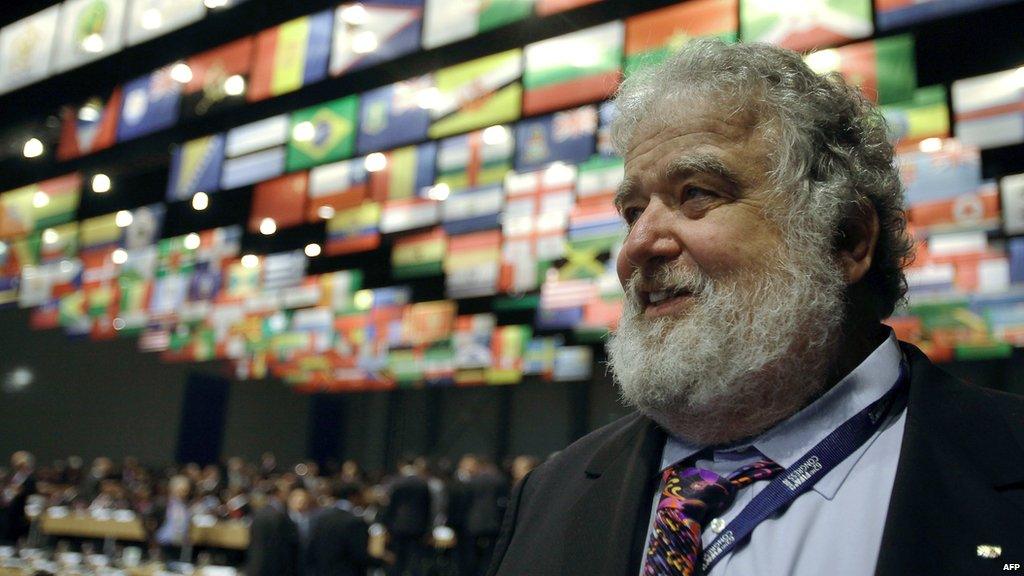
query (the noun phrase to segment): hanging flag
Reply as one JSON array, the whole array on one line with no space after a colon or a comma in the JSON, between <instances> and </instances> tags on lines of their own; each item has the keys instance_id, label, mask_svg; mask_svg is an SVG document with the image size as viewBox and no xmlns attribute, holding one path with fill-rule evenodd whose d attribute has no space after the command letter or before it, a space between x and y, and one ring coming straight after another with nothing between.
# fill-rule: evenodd
<instances>
[{"instance_id":1,"label":"hanging flag","mask_svg":"<svg viewBox=\"0 0 1024 576\"><path fill-rule=\"evenodd\" d=\"M441 342L450 338L454 329L457 310L457 303L451 300L440 300L442 301L421 302L413 303L405 308L402 322L404 343L411 346L421 346Z\"/></svg>"},{"instance_id":2,"label":"hanging flag","mask_svg":"<svg viewBox=\"0 0 1024 576\"><path fill-rule=\"evenodd\" d=\"M327 240L325 251L328 255L344 254L367 251L376 249L380 243L380 233L379 226L381 217L379 204L374 202L366 202L358 206L336 212L334 217L327 222Z\"/></svg>"},{"instance_id":3,"label":"hanging flag","mask_svg":"<svg viewBox=\"0 0 1024 576\"><path fill-rule=\"evenodd\" d=\"M407 231L434 225L440 221L440 205L438 201L427 198L409 198L411 199L391 200L384 203L381 213L380 231L385 234Z\"/></svg>"},{"instance_id":4,"label":"hanging flag","mask_svg":"<svg viewBox=\"0 0 1024 576\"><path fill-rule=\"evenodd\" d=\"M905 101L912 99L916 88L916 68L913 37L909 35L901 35L882 38L870 41L846 45L837 49L820 50L807 55L805 61L811 69L820 74L837 71L849 82L859 87L866 97L879 104L886 104Z\"/></svg>"},{"instance_id":5,"label":"hanging flag","mask_svg":"<svg viewBox=\"0 0 1024 576\"><path fill-rule=\"evenodd\" d=\"M597 154L603 157L617 157L618 155L611 138L611 126L618 114L618 111L613 101L607 101L600 104L598 110L598 118L599 118L597 135L596 150Z\"/></svg>"},{"instance_id":6,"label":"hanging flag","mask_svg":"<svg viewBox=\"0 0 1024 576\"><path fill-rule=\"evenodd\" d=\"M536 11L539 16L545 16L565 11L582 6L598 2L603 0L536 0Z\"/></svg>"},{"instance_id":7,"label":"hanging flag","mask_svg":"<svg viewBox=\"0 0 1024 576\"><path fill-rule=\"evenodd\" d=\"M980 151L976 147L964 145L956 140L945 140L938 149L929 151L912 149L898 155L897 162L905 192L905 201L908 207L924 202L948 199L973 192L983 185L982 170Z\"/></svg>"},{"instance_id":8,"label":"hanging flag","mask_svg":"<svg viewBox=\"0 0 1024 576\"><path fill-rule=\"evenodd\" d=\"M294 112L291 117L291 131L288 149L287 170L292 171L317 165L347 157L353 153L355 139L358 103L358 95L351 95L327 103Z\"/></svg>"},{"instance_id":9,"label":"hanging flag","mask_svg":"<svg viewBox=\"0 0 1024 576\"><path fill-rule=\"evenodd\" d=\"M61 111L62 122L60 139L56 153L58 160L66 161L110 147L115 143L118 121L118 114L122 105L120 88L116 88L104 97L94 97L78 105L63 107Z\"/></svg>"},{"instance_id":10,"label":"hanging flag","mask_svg":"<svg viewBox=\"0 0 1024 576\"><path fill-rule=\"evenodd\" d=\"M192 79L185 85L182 100L182 116L188 119L199 117L244 103L248 84L254 44L253 37L246 37L189 58L187 62L192 74Z\"/></svg>"},{"instance_id":11,"label":"hanging flag","mask_svg":"<svg viewBox=\"0 0 1024 576\"><path fill-rule=\"evenodd\" d=\"M694 0L633 16L625 20L625 72L627 76L642 67L656 65L694 38L713 37L728 42L736 42L738 35L738 0Z\"/></svg>"},{"instance_id":12,"label":"hanging flag","mask_svg":"<svg viewBox=\"0 0 1024 576\"><path fill-rule=\"evenodd\" d=\"M500 219L505 197L503 187L498 185L475 189L465 190L449 196L441 205L443 228L447 234L464 234L470 232L493 229L500 227Z\"/></svg>"},{"instance_id":13,"label":"hanging flag","mask_svg":"<svg viewBox=\"0 0 1024 576\"><path fill-rule=\"evenodd\" d=\"M444 268L446 279L446 297L456 299L492 295L496 293L500 270L501 252L501 231L495 230L448 237L448 253L445 259Z\"/></svg>"},{"instance_id":14,"label":"hanging flag","mask_svg":"<svg viewBox=\"0 0 1024 576\"><path fill-rule=\"evenodd\" d=\"M263 290L275 290L283 288L295 288L301 283L306 271L308 261L302 250L291 251L272 254L263 256L260 269L262 273L261 286Z\"/></svg>"},{"instance_id":15,"label":"hanging flag","mask_svg":"<svg viewBox=\"0 0 1024 576\"><path fill-rule=\"evenodd\" d=\"M47 77L51 73L54 48L61 5L54 5L32 15L17 21L0 29L0 94L12 91Z\"/></svg>"},{"instance_id":16,"label":"hanging flag","mask_svg":"<svg viewBox=\"0 0 1024 576\"><path fill-rule=\"evenodd\" d=\"M540 376L547 380L551 380L554 370L556 351L564 345L564 337L560 335L546 337L534 337L528 342L523 355L523 374Z\"/></svg>"},{"instance_id":17,"label":"hanging flag","mask_svg":"<svg viewBox=\"0 0 1024 576\"><path fill-rule=\"evenodd\" d=\"M362 270L346 270L320 275L318 281L321 287L321 300L319 305L328 308L337 313L352 313L355 309L354 294L361 289L363 274Z\"/></svg>"},{"instance_id":18,"label":"hanging flag","mask_svg":"<svg viewBox=\"0 0 1024 576\"><path fill-rule=\"evenodd\" d=\"M54 61L54 68L57 73L71 69L118 51L123 47L126 0L67 0L61 4L61 24L57 39Z\"/></svg>"},{"instance_id":19,"label":"hanging flag","mask_svg":"<svg viewBox=\"0 0 1024 576\"><path fill-rule=\"evenodd\" d=\"M589 203L582 202L573 207L569 217L568 239L571 245L577 249L595 250L599 252L609 251L617 243L624 239L627 231L626 225L611 202Z\"/></svg>"},{"instance_id":20,"label":"hanging flag","mask_svg":"<svg viewBox=\"0 0 1024 576\"><path fill-rule=\"evenodd\" d=\"M516 124L516 140L519 144L516 151L515 170L520 171L533 170L556 161L578 164L588 159L595 152L595 137L598 126L598 114L595 106L585 106L579 108L558 112L548 116L524 120Z\"/></svg>"},{"instance_id":21,"label":"hanging flag","mask_svg":"<svg viewBox=\"0 0 1024 576\"><path fill-rule=\"evenodd\" d=\"M298 18L261 32L256 36L255 55L250 89L247 95L249 101L253 102L295 91L310 84L318 82L326 77L331 45L331 28L334 17L329 9L311 15Z\"/></svg>"},{"instance_id":22,"label":"hanging flag","mask_svg":"<svg viewBox=\"0 0 1024 576\"><path fill-rule=\"evenodd\" d=\"M846 43L851 40L870 37L873 33L871 0L811 0L800 3L782 3L769 0L740 0L740 18L743 42L764 42L799 51L803 51Z\"/></svg>"},{"instance_id":23,"label":"hanging flag","mask_svg":"<svg viewBox=\"0 0 1024 576\"><path fill-rule=\"evenodd\" d=\"M138 44L198 21L204 17L206 11L203 0L130 0L127 33L127 40L128 46Z\"/></svg>"},{"instance_id":24,"label":"hanging flag","mask_svg":"<svg viewBox=\"0 0 1024 576\"><path fill-rule=\"evenodd\" d=\"M476 314L457 316L452 340L454 356L455 380L457 385L466 385L483 384L485 375L485 370L491 366L493 355L491 345L496 326L496 317L492 314Z\"/></svg>"},{"instance_id":25,"label":"hanging flag","mask_svg":"<svg viewBox=\"0 0 1024 576\"><path fill-rule=\"evenodd\" d=\"M421 197L434 182L435 164L437 145L433 140L422 144L396 149L385 153L386 164L383 169L369 174L368 191L369 197L378 202L410 199Z\"/></svg>"},{"instance_id":26,"label":"hanging flag","mask_svg":"<svg viewBox=\"0 0 1024 576\"><path fill-rule=\"evenodd\" d=\"M66 224L53 226L49 228L52 232L46 234L45 240L42 233L36 233L24 240L32 246L32 252L38 254L36 261L43 263L73 258L78 252L78 222L71 222Z\"/></svg>"},{"instance_id":27,"label":"hanging flag","mask_svg":"<svg viewBox=\"0 0 1024 576\"><path fill-rule=\"evenodd\" d=\"M952 84L952 95L956 137L964 143L984 149L1017 144L1024 142L1024 82L1020 82L1022 73L1019 68L956 81Z\"/></svg>"},{"instance_id":28,"label":"hanging flag","mask_svg":"<svg viewBox=\"0 0 1024 576\"><path fill-rule=\"evenodd\" d=\"M553 380L557 382L586 381L591 380L593 369L593 348L589 346L563 346L556 351L553 373Z\"/></svg>"},{"instance_id":29,"label":"hanging flag","mask_svg":"<svg viewBox=\"0 0 1024 576\"><path fill-rule=\"evenodd\" d=\"M362 94L357 143L357 151L363 154L382 150L425 139L430 122L430 110L423 105L433 89L433 79L428 75L378 88Z\"/></svg>"},{"instance_id":30,"label":"hanging flag","mask_svg":"<svg viewBox=\"0 0 1024 576\"><path fill-rule=\"evenodd\" d=\"M456 2L445 0L427 0L426 11L424 18L423 47L429 49L461 40L530 16L534 0L463 0Z\"/></svg>"},{"instance_id":31,"label":"hanging flag","mask_svg":"<svg viewBox=\"0 0 1024 576\"><path fill-rule=\"evenodd\" d=\"M190 199L195 194L201 191L209 193L217 191L219 187L224 156L225 137L221 133L192 140L175 147L172 153L170 174L168 183L167 200L171 202Z\"/></svg>"},{"instance_id":32,"label":"hanging flag","mask_svg":"<svg viewBox=\"0 0 1024 576\"><path fill-rule=\"evenodd\" d=\"M420 34L422 26L424 0L363 0L359 2L346 2L335 10L332 54L330 62L330 73L336 76L385 62L416 51L419 47Z\"/></svg>"},{"instance_id":33,"label":"hanging flag","mask_svg":"<svg viewBox=\"0 0 1024 576\"><path fill-rule=\"evenodd\" d=\"M304 223L306 219L306 198L309 176L308 172L298 172L258 184L254 188L248 224L248 230L254 233L259 230L261 222L266 218L272 218L279 229L289 228Z\"/></svg>"},{"instance_id":34,"label":"hanging flag","mask_svg":"<svg viewBox=\"0 0 1024 576\"><path fill-rule=\"evenodd\" d=\"M439 142L437 154L437 183L446 185L452 193L465 189L501 183L507 173L512 167L512 158L514 147L514 139L510 130L506 126L490 127L491 132L485 137L484 130L447 138Z\"/></svg>"},{"instance_id":35,"label":"hanging flag","mask_svg":"<svg viewBox=\"0 0 1024 576\"><path fill-rule=\"evenodd\" d=\"M231 129L227 132L225 144L225 160L222 167L221 189L231 189L271 179L283 173L285 169L286 149L283 145L287 142L289 131L289 120L287 115L279 115Z\"/></svg>"},{"instance_id":36,"label":"hanging flag","mask_svg":"<svg viewBox=\"0 0 1024 576\"><path fill-rule=\"evenodd\" d=\"M611 203L612 198L616 192L624 177L624 162L618 157L595 157L579 165L579 176L577 186L577 197L581 203Z\"/></svg>"},{"instance_id":37,"label":"hanging flag","mask_svg":"<svg viewBox=\"0 0 1024 576\"><path fill-rule=\"evenodd\" d=\"M1000 199L998 187L993 183L988 183L969 193L961 194L951 198L920 202L907 208L908 223L913 226L915 231L944 232L954 231L958 228L965 229L985 229L994 230L999 228L1001 222Z\"/></svg>"},{"instance_id":38,"label":"hanging flag","mask_svg":"<svg viewBox=\"0 0 1024 576\"><path fill-rule=\"evenodd\" d=\"M434 75L438 96L431 108L432 123L428 131L430 138L438 138L479 128L516 120L519 116L523 88L518 81L522 74L522 50L515 49L439 70Z\"/></svg>"},{"instance_id":39,"label":"hanging flag","mask_svg":"<svg viewBox=\"0 0 1024 576\"><path fill-rule=\"evenodd\" d=\"M288 150L282 146L248 154L244 156L224 160L221 170L220 188L224 190L234 189L275 178L285 172L286 159Z\"/></svg>"},{"instance_id":40,"label":"hanging flag","mask_svg":"<svg viewBox=\"0 0 1024 576\"><path fill-rule=\"evenodd\" d=\"M0 239L24 236L34 231L39 231L51 226L64 223L73 219L78 208L81 194L82 181L80 173L73 173L23 187L0 194ZM45 195L46 203L41 206L36 206L36 198Z\"/></svg>"},{"instance_id":41,"label":"hanging flag","mask_svg":"<svg viewBox=\"0 0 1024 576\"><path fill-rule=\"evenodd\" d=\"M906 27L914 24L989 7L1012 3L1010 0L874 0L876 24L881 31Z\"/></svg>"},{"instance_id":42,"label":"hanging flag","mask_svg":"<svg viewBox=\"0 0 1024 576\"><path fill-rule=\"evenodd\" d=\"M182 85L173 79L170 74L171 66L156 70L148 75L127 82L123 88L124 100L119 120L117 141L121 142L149 134L169 127L177 123Z\"/></svg>"},{"instance_id":43,"label":"hanging flag","mask_svg":"<svg viewBox=\"0 0 1024 576\"><path fill-rule=\"evenodd\" d=\"M447 236L443 228L437 227L425 232L402 236L394 239L394 243L391 253L391 274L394 279L402 280L412 278L439 276L443 273L443 262L447 247Z\"/></svg>"},{"instance_id":44,"label":"hanging flag","mask_svg":"<svg viewBox=\"0 0 1024 576\"><path fill-rule=\"evenodd\" d=\"M225 148L226 157L233 158L285 144L288 140L290 123L288 115L283 114L234 128L227 132Z\"/></svg>"},{"instance_id":45,"label":"hanging flag","mask_svg":"<svg viewBox=\"0 0 1024 576\"><path fill-rule=\"evenodd\" d=\"M949 110L946 104L947 100L945 86L937 85L918 89L911 100L880 107L885 117L891 140L896 147L903 147L917 143L926 138L947 138L950 134Z\"/></svg>"},{"instance_id":46,"label":"hanging flag","mask_svg":"<svg viewBox=\"0 0 1024 576\"><path fill-rule=\"evenodd\" d=\"M310 171L309 200L305 218L311 222L319 221L325 217L329 218L338 211L360 206L367 197L367 175L364 158L356 158L316 167Z\"/></svg>"},{"instance_id":47,"label":"hanging flag","mask_svg":"<svg viewBox=\"0 0 1024 576\"><path fill-rule=\"evenodd\" d=\"M523 353L532 335L532 327L525 325L510 325L508 326L501 326L496 329L491 342L493 363L486 372L486 383L490 385L503 385L520 383L522 376Z\"/></svg>"},{"instance_id":48,"label":"hanging flag","mask_svg":"<svg viewBox=\"0 0 1024 576\"><path fill-rule=\"evenodd\" d=\"M622 21L614 21L609 23L528 45L525 49L525 59L523 109L524 115L532 115L603 99L613 94L619 82L624 36Z\"/></svg>"}]
</instances>

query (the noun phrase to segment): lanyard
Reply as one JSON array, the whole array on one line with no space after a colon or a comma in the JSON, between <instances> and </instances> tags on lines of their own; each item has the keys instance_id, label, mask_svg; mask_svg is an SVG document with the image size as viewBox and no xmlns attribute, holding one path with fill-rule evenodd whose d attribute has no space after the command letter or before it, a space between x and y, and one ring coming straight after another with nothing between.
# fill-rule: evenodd
<instances>
[{"instance_id":1,"label":"lanyard","mask_svg":"<svg viewBox=\"0 0 1024 576\"><path fill-rule=\"evenodd\" d=\"M718 561L746 539L758 524L788 505L799 496L810 489L816 482L853 453L875 433L898 396L906 389L909 373L908 363L903 359L900 365L900 375L895 385L883 396L850 418L769 483L742 511L705 549L703 555L702 573L706 575Z\"/></svg>"}]
</instances>

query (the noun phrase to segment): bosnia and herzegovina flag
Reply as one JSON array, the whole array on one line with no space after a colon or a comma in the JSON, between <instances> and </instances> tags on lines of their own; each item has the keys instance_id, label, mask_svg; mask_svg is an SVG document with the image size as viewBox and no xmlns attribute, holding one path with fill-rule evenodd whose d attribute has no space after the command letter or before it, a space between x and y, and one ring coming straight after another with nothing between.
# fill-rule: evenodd
<instances>
[{"instance_id":1,"label":"bosnia and herzegovina flag","mask_svg":"<svg viewBox=\"0 0 1024 576\"><path fill-rule=\"evenodd\" d=\"M603 99L614 92L619 82L623 43L623 25L621 21L614 21L609 23L529 45L525 49L525 57L523 111L525 115L531 115Z\"/></svg>"},{"instance_id":2,"label":"bosnia and herzegovina flag","mask_svg":"<svg viewBox=\"0 0 1024 576\"><path fill-rule=\"evenodd\" d=\"M373 202L366 202L358 206L337 212L327 225L327 241L325 251L328 255L345 254L372 250L377 248L380 243L380 204Z\"/></svg>"},{"instance_id":3,"label":"bosnia and herzegovina flag","mask_svg":"<svg viewBox=\"0 0 1024 576\"><path fill-rule=\"evenodd\" d=\"M421 105L425 94L433 88L433 80L430 74L362 93L357 142L357 152L361 154L384 150L425 139L430 122L430 111Z\"/></svg>"},{"instance_id":4,"label":"bosnia and herzegovina flag","mask_svg":"<svg viewBox=\"0 0 1024 576\"><path fill-rule=\"evenodd\" d=\"M915 144L926 138L944 138L950 135L950 121L945 86L937 85L915 90L912 100L881 106L888 127L891 139L897 147Z\"/></svg>"},{"instance_id":5,"label":"bosnia and herzegovina flag","mask_svg":"<svg viewBox=\"0 0 1024 576\"><path fill-rule=\"evenodd\" d=\"M221 133L192 140L176 147L172 154L170 175L168 180L167 201L188 200L199 191L210 193L219 190L221 171L224 158L225 138Z\"/></svg>"},{"instance_id":6,"label":"bosnia and herzegovina flag","mask_svg":"<svg viewBox=\"0 0 1024 576\"><path fill-rule=\"evenodd\" d=\"M519 117L523 86L518 81L522 74L522 51L517 49L488 56L439 70L434 76L439 95L431 108L432 124L427 133L432 139L515 120Z\"/></svg>"},{"instance_id":7,"label":"bosnia and herzegovina flag","mask_svg":"<svg viewBox=\"0 0 1024 576\"><path fill-rule=\"evenodd\" d=\"M859 87L867 98L879 104L887 104L906 101L913 98L916 87L916 66L913 36L901 35L847 45L836 49L821 50L807 55L805 61L811 69L820 74L836 71L840 73L847 81Z\"/></svg>"},{"instance_id":8,"label":"bosnia and herzegovina flag","mask_svg":"<svg viewBox=\"0 0 1024 576\"><path fill-rule=\"evenodd\" d=\"M252 102L291 92L326 78L330 55L333 15L330 9L310 15L298 18L262 32L256 36L255 61L252 72L251 85L246 98Z\"/></svg>"},{"instance_id":9,"label":"bosnia and herzegovina flag","mask_svg":"<svg viewBox=\"0 0 1024 576\"><path fill-rule=\"evenodd\" d=\"M292 171L310 167L350 156L353 152L355 140L358 103L358 95L350 95L330 102L296 111L291 115L291 130L288 148L287 170Z\"/></svg>"},{"instance_id":10,"label":"bosnia and herzegovina flag","mask_svg":"<svg viewBox=\"0 0 1024 576\"><path fill-rule=\"evenodd\" d=\"M330 64L330 73L336 76L394 59L418 50L422 25L424 0L364 0L358 3L347 2L338 7L335 12L333 47ZM375 39L378 48L368 53L358 45L367 37Z\"/></svg>"},{"instance_id":11,"label":"bosnia and herzegovina flag","mask_svg":"<svg viewBox=\"0 0 1024 576\"><path fill-rule=\"evenodd\" d=\"M434 180L437 143L430 141L419 145L403 147L385 153L386 165L383 169L369 174L369 197L379 202L412 199L420 196L421 192L433 184Z\"/></svg>"},{"instance_id":12,"label":"bosnia and herzegovina flag","mask_svg":"<svg viewBox=\"0 0 1024 576\"><path fill-rule=\"evenodd\" d=\"M738 0L693 0L627 18L625 25L625 74L629 75L641 67L655 65L661 62L670 54L694 38L714 37L731 42L736 41L738 34Z\"/></svg>"},{"instance_id":13,"label":"bosnia and herzegovina flag","mask_svg":"<svg viewBox=\"0 0 1024 576\"><path fill-rule=\"evenodd\" d=\"M484 138L484 130L447 138L439 142L437 156L437 182L448 186L451 192L469 188L500 183L511 168L514 148L514 138L511 130L506 125L491 129L501 137Z\"/></svg>"},{"instance_id":14,"label":"bosnia and herzegovina flag","mask_svg":"<svg viewBox=\"0 0 1024 576\"><path fill-rule=\"evenodd\" d=\"M871 0L810 0L803 2L778 2L774 0L742 0L740 4L740 19L742 26L742 41L747 42L763 42L777 45L794 50L802 51L837 45L851 40L870 37L873 33Z\"/></svg>"},{"instance_id":15,"label":"bosnia and herzegovina flag","mask_svg":"<svg viewBox=\"0 0 1024 576\"><path fill-rule=\"evenodd\" d=\"M121 89L117 88L103 97L95 97L76 105L63 106L61 114L62 120L61 134L56 154L58 159L64 161L86 155L112 146L116 140L119 113L122 105Z\"/></svg>"}]
</instances>

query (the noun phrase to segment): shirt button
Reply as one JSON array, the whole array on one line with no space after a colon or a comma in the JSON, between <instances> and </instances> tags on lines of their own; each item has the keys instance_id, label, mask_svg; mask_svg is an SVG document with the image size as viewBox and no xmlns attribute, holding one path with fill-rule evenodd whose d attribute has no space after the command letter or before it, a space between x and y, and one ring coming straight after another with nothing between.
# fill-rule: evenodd
<instances>
[{"instance_id":1,"label":"shirt button","mask_svg":"<svg viewBox=\"0 0 1024 576\"><path fill-rule=\"evenodd\" d=\"M721 532L725 528L726 524L722 518L714 518L710 523L709 527L712 532L717 533Z\"/></svg>"}]
</instances>

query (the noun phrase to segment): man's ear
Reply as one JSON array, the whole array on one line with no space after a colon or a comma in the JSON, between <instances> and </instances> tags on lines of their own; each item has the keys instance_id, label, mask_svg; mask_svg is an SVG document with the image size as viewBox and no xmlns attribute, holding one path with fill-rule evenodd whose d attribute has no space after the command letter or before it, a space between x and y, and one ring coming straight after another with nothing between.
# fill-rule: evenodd
<instances>
[{"instance_id":1,"label":"man's ear","mask_svg":"<svg viewBox=\"0 0 1024 576\"><path fill-rule=\"evenodd\" d=\"M837 246L837 252L838 260L848 285L856 284L866 275L872 264L880 229L877 213L870 201L862 200L850 216L843 221Z\"/></svg>"}]
</instances>

